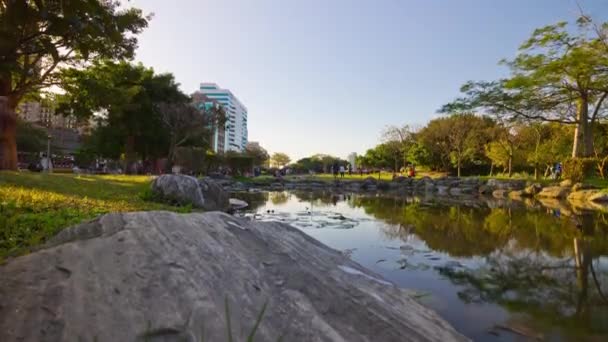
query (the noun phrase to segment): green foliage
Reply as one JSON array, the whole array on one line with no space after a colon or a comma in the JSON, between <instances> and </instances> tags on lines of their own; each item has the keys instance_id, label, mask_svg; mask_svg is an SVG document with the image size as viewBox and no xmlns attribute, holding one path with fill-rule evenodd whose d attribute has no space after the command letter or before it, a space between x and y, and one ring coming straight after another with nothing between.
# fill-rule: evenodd
<instances>
[{"instance_id":1,"label":"green foliage","mask_svg":"<svg viewBox=\"0 0 608 342\"><path fill-rule=\"evenodd\" d=\"M66 69L62 72L65 94L58 97L59 104L57 111L61 113L72 113L78 117L89 118L95 113L104 113L96 117L101 125L93 134L90 146L104 156L115 158L124 153L128 160L133 160L136 155L142 158L167 156L170 148L175 145L174 135L176 127L164 121L159 105L160 101L166 104L183 104L189 102L189 98L180 91L172 74L155 74L153 69L145 67L141 64L133 64L126 62L100 61L85 69ZM193 122L193 127L201 127Z\"/></svg>"},{"instance_id":2,"label":"green foliage","mask_svg":"<svg viewBox=\"0 0 608 342\"><path fill-rule=\"evenodd\" d=\"M277 167L282 167L286 166L290 163L291 159L290 158L287 154L279 152L276 152L271 156L270 161L272 166Z\"/></svg>"},{"instance_id":3,"label":"green foliage","mask_svg":"<svg viewBox=\"0 0 608 342\"><path fill-rule=\"evenodd\" d=\"M191 171L196 174L205 173L207 169L208 163L210 158L208 158L207 150L203 148L191 147L179 147L175 149L174 156L174 163L182 167L186 172Z\"/></svg>"},{"instance_id":4,"label":"green foliage","mask_svg":"<svg viewBox=\"0 0 608 342\"><path fill-rule=\"evenodd\" d=\"M564 178L572 180L574 182L581 182L588 178L595 176L597 163L597 160L593 158L571 158L563 161L563 170Z\"/></svg>"},{"instance_id":5,"label":"green foliage","mask_svg":"<svg viewBox=\"0 0 608 342\"><path fill-rule=\"evenodd\" d=\"M141 10L134 8L120 8L118 2L107 1L71 0L69 1L3 1L0 7L0 34L3 43L0 51L0 55L5 57L0 65L0 83L9 85L10 95L20 97L57 80L56 66L71 66L83 61L101 58L120 59L133 57L137 42L135 35L139 33L147 26L149 18L143 16Z\"/></svg>"},{"instance_id":6,"label":"green foliage","mask_svg":"<svg viewBox=\"0 0 608 342\"><path fill-rule=\"evenodd\" d=\"M388 168L395 171L400 169L400 168L404 163L403 154L399 143L394 141L392 142L386 142L378 145L371 149L368 149L365 154L360 160L361 164L365 167L372 168Z\"/></svg>"},{"instance_id":7,"label":"green foliage","mask_svg":"<svg viewBox=\"0 0 608 342\"><path fill-rule=\"evenodd\" d=\"M2 172L0 176L0 260L10 255L23 253L43 243L62 229L104 213L147 210L189 211L189 208L181 208L148 202L145 194L149 188L150 177L141 176L77 176L69 174L20 173Z\"/></svg>"},{"instance_id":8,"label":"green foliage","mask_svg":"<svg viewBox=\"0 0 608 342\"><path fill-rule=\"evenodd\" d=\"M429 157L430 159L430 153L422 143L416 142L410 146L407 152L407 156L406 157L408 161L416 165L430 165Z\"/></svg>"},{"instance_id":9,"label":"green foliage","mask_svg":"<svg viewBox=\"0 0 608 342\"><path fill-rule=\"evenodd\" d=\"M484 161L485 157L483 146L491 140L491 130L495 127L495 123L490 118L469 114L457 114L449 116L438 118L431 121L416 134L417 143L422 145L427 153L426 164L423 164L435 170L441 170L445 171L455 168L460 175L460 168L465 168L474 164L478 164Z\"/></svg>"},{"instance_id":10,"label":"green foliage","mask_svg":"<svg viewBox=\"0 0 608 342\"><path fill-rule=\"evenodd\" d=\"M504 121L522 121L551 122L577 126L579 139L572 141L571 149L574 157L588 156L592 155L593 130L590 128L606 114L604 101L608 96L608 71L605 67L608 63L608 53L606 53L606 43L601 35L591 35L586 24L579 22L580 29L578 33L568 29L564 22L534 30L530 39L523 43L516 57L510 61L503 61L503 64L509 67L511 74L509 78L495 81L468 82L460 89L464 96L442 107L441 112L457 112L477 110L498 116Z\"/></svg>"},{"instance_id":11,"label":"green foliage","mask_svg":"<svg viewBox=\"0 0 608 342\"><path fill-rule=\"evenodd\" d=\"M253 159L254 166L262 166L266 164L270 157L268 153L259 143L255 142L249 142L246 147L245 154Z\"/></svg>"},{"instance_id":12,"label":"green foliage","mask_svg":"<svg viewBox=\"0 0 608 342\"><path fill-rule=\"evenodd\" d=\"M46 150L47 139L47 135L46 131L41 128L37 127L30 123L19 120L17 122L17 135L16 139L18 147L20 152L38 152Z\"/></svg>"},{"instance_id":13,"label":"green foliage","mask_svg":"<svg viewBox=\"0 0 608 342\"><path fill-rule=\"evenodd\" d=\"M239 153L232 151L228 151L224 156L224 165L228 166L233 172L241 172L239 173L251 172L254 165L254 158L243 153Z\"/></svg>"}]
</instances>

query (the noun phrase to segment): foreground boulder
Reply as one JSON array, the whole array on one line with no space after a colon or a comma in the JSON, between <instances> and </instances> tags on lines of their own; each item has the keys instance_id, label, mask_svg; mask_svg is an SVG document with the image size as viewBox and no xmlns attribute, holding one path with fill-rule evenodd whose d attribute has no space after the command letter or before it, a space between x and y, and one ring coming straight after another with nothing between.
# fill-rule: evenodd
<instances>
[{"instance_id":1,"label":"foreground boulder","mask_svg":"<svg viewBox=\"0 0 608 342\"><path fill-rule=\"evenodd\" d=\"M329 248L296 229L281 223L263 223L248 221L217 212L180 215L168 212L138 212L105 215L93 221L63 230L43 250L11 260L0 268L0 341L226 341L228 316L235 341L245 340L265 304L266 309L255 337L255 341L275 341L281 336L284 341L462 341L466 339L432 311L419 304L409 296L407 291L392 285L335 250Z\"/></svg>"}]
</instances>

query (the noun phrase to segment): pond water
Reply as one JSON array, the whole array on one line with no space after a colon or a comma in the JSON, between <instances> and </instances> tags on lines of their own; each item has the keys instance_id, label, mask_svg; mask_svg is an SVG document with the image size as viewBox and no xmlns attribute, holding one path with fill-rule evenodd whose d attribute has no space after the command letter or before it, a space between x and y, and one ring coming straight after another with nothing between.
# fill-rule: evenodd
<instances>
[{"instance_id":1,"label":"pond water","mask_svg":"<svg viewBox=\"0 0 608 342\"><path fill-rule=\"evenodd\" d=\"M519 341L534 340L563 341L608 341L608 218L608 214L597 212L585 212L575 215L569 210L551 209L535 204L528 205L499 202L440 203L432 199L383 197L366 195L299 192L272 192L268 193L239 193L234 196L248 201L251 207L241 214L254 220L287 222L326 244L347 254L354 260L400 286L415 290L419 301L436 311L462 333L477 341Z\"/></svg>"}]
</instances>

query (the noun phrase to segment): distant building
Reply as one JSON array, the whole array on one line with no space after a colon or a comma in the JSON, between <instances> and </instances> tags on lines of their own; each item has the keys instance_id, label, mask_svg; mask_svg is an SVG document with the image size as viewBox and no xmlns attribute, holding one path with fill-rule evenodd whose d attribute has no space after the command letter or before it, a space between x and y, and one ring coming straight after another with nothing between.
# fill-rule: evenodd
<instances>
[{"instance_id":1,"label":"distant building","mask_svg":"<svg viewBox=\"0 0 608 342\"><path fill-rule=\"evenodd\" d=\"M55 110L53 106L44 102L30 101L19 104L17 111L17 116L22 120L40 128L45 130L51 137L53 145L58 151L66 154L75 153L81 145L81 135L90 133L91 129L96 125L93 119L87 120L79 120L74 116L55 115Z\"/></svg>"},{"instance_id":2,"label":"distant building","mask_svg":"<svg viewBox=\"0 0 608 342\"><path fill-rule=\"evenodd\" d=\"M24 102L19 105L17 109L17 113L18 117L27 122L34 123L40 126L51 128L60 128L75 129L77 125L77 119L73 116L55 115L55 111L52 105L48 105L44 103L33 101L29 102Z\"/></svg>"},{"instance_id":3,"label":"distant building","mask_svg":"<svg viewBox=\"0 0 608 342\"><path fill-rule=\"evenodd\" d=\"M211 99L217 101L226 110L227 120L225 128L224 147L225 151L231 150L240 152L245 150L248 140L248 130L247 122L248 114L246 108L230 90L221 88L216 83L200 83L199 92ZM221 139L218 128L218 134L216 134L216 139ZM219 140L215 145L220 146Z\"/></svg>"},{"instance_id":4,"label":"distant building","mask_svg":"<svg viewBox=\"0 0 608 342\"><path fill-rule=\"evenodd\" d=\"M211 143L211 147L214 152L221 154L225 152L225 124L215 128L210 139ZM208 110L214 106L220 106L219 102L209 97L198 91L192 95L192 99L193 103L197 108L202 109L204 108Z\"/></svg>"},{"instance_id":5,"label":"distant building","mask_svg":"<svg viewBox=\"0 0 608 342\"><path fill-rule=\"evenodd\" d=\"M354 152L348 155L347 159L352 168L352 171L356 171L357 169L356 160L357 156L358 155Z\"/></svg>"},{"instance_id":6,"label":"distant building","mask_svg":"<svg viewBox=\"0 0 608 342\"><path fill-rule=\"evenodd\" d=\"M19 104L17 111L17 116L24 121L46 128L65 129L77 130L79 134L89 134L90 132L96 125L94 118L87 119L79 119L72 115L65 116L63 115L56 115L54 107L50 104L46 104L43 102L32 101Z\"/></svg>"}]
</instances>

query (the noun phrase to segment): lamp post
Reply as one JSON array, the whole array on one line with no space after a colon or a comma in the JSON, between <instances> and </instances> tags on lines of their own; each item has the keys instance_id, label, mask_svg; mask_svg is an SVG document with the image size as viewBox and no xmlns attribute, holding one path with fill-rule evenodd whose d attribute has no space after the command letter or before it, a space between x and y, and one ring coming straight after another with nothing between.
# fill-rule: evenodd
<instances>
[{"instance_id":1,"label":"lamp post","mask_svg":"<svg viewBox=\"0 0 608 342\"><path fill-rule=\"evenodd\" d=\"M51 134L48 134L47 139L47 171L48 173L52 173L52 167L51 148L51 138L52 138Z\"/></svg>"}]
</instances>

